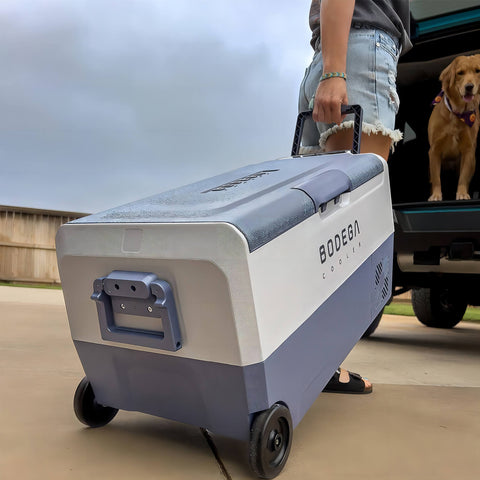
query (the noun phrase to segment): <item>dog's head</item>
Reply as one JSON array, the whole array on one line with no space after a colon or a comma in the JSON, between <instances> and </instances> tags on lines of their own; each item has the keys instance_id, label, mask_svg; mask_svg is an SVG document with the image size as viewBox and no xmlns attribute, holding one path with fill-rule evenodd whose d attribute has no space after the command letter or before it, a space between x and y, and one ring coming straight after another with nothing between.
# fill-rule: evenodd
<instances>
[{"instance_id":1,"label":"dog's head","mask_svg":"<svg viewBox=\"0 0 480 480\"><path fill-rule=\"evenodd\" d=\"M480 94L480 54L468 56L461 56L457 57L444 69L440 75L440 79L443 89L450 98L459 100L462 99L467 103L475 100L476 96Z\"/></svg>"}]
</instances>

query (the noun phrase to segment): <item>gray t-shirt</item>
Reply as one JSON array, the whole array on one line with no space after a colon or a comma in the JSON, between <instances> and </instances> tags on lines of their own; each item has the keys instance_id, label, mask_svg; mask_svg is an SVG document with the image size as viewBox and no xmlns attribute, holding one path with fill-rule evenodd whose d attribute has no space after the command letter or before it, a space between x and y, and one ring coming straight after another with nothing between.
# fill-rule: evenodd
<instances>
[{"instance_id":1,"label":"gray t-shirt","mask_svg":"<svg viewBox=\"0 0 480 480\"><path fill-rule=\"evenodd\" d=\"M356 0L352 21L352 25L358 26L378 28L399 39L402 47L402 54L406 53L412 46L409 36L410 34L410 11L409 0ZM309 21L312 32L311 46L315 49L319 48L320 36L320 8L321 0L313 0L311 5Z\"/></svg>"}]
</instances>

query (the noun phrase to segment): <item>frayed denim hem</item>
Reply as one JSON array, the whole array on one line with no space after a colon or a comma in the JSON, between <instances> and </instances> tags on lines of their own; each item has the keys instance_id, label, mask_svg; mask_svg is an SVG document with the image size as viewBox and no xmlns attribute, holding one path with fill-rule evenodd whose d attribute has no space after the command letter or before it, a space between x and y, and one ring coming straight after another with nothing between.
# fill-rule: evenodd
<instances>
[{"instance_id":1,"label":"frayed denim hem","mask_svg":"<svg viewBox=\"0 0 480 480\"><path fill-rule=\"evenodd\" d=\"M383 135L391 138L391 149L393 153L395 145L403 138L403 133L399 130L394 130L386 128L380 123L376 124L362 123L362 134L370 135L379 133ZM321 134L319 144L321 150L325 151L326 142L329 136L339 131L353 128L354 124L354 121L347 121L333 126Z\"/></svg>"}]
</instances>

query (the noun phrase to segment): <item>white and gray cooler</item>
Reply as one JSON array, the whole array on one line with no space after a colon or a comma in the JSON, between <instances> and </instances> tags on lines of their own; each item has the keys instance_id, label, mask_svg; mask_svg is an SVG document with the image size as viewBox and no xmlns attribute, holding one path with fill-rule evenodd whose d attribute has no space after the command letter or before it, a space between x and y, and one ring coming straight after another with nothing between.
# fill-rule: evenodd
<instances>
[{"instance_id":1,"label":"white and gray cooler","mask_svg":"<svg viewBox=\"0 0 480 480\"><path fill-rule=\"evenodd\" d=\"M325 155L297 156L251 165L228 173L68 223L57 233L57 256L71 333L86 376L75 393L75 410L80 420L91 426L105 425L119 409L138 411L198 426L214 433L250 442L250 462L256 475L272 478L284 467L290 449L292 432L338 367L391 296L393 241L393 224L387 165L378 155L343 153Z\"/></svg>"}]
</instances>

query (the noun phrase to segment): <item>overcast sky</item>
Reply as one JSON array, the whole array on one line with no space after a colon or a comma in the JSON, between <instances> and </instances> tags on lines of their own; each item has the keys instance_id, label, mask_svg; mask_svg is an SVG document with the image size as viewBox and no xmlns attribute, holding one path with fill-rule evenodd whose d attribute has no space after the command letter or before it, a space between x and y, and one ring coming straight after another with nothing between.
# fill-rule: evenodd
<instances>
[{"instance_id":1,"label":"overcast sky","mask_svg":"<svg viewBox=\"0 0 480 480\"><path fill-rule=\"evenodd\" d=\"M309 44L308 16L309 0L0 0L0 180L0 204L93 213L253 163L289 155L295 122L298 86L312 54Z\"/></svg>"}]
</instances>

